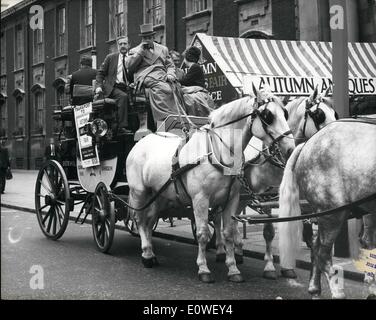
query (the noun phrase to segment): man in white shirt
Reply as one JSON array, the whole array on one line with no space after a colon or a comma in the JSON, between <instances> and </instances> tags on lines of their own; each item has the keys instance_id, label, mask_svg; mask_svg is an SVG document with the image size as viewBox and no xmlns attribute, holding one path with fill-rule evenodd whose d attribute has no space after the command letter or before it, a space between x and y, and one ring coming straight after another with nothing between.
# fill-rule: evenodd
<instances>
[{"instance_id":1,"label":"man in white shirt","mask_svg":"<svg viewBox=\"0 0 376 320\"><path fill-rule=\"evenodd\" d=\"M131 132L128 128L128 99L127 88L131 81L127 69L129 45L127 37L122 37L117 39L118 52L107 55L99 70L98 68L96 79L96 94L103 93L105 97L112 98L117 101L119 120L119 127L118 134L126 134Z\"/></svg>"}]
</instances>

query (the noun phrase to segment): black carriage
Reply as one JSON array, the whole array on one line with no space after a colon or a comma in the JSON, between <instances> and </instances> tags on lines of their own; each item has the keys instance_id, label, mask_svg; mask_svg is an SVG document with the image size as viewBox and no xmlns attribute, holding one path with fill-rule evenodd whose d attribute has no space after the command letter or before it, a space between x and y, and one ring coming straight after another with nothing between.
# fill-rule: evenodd
<instances>
[{"instance_id":1,"label":"black carriage","mask_svg":"<svg viewBox=\"0 0 376 320\"><path fill-rule=\"evenodd\" d=\"M53 118L61 123L61 130L59 135L58 144L38 173L35 189L35 208L40 228L46 237L53 240L59 239L64 233L70 219L83 224L90 214L94 240L99 251L106 253L111 247L114 235L116 221L124 221L126 229L133 235L137 235L137 227L134 220L129 215L127 206L123 204L128 200L129 187L126 180L125 163L128 154L137 141L152 131L147 128L152 127L150 119L150 107L145 92L138 92L130 87L129 96L129 115L132 119L134 134L117 134L117 110L115 100L106 98L100 99L88 104L89 112L83 126L78 123L76 111L85 108L81 106L73 106L59 107L54 111ZM170 115L157 131L171 132L182 135L189 123L182 123L180 116ZM83 162L84 157L78 141L84 136L89 136L90 152L96 151L98 161L96 165L85 167ZM174 218L190 218L194 237L196 234L193 211L189 207L184 210L171 210L160 213L159 217L163 219ZM189 117L198 127L207 123L207 118L199 117ZM211 237L210 246L214 247L215 243L214 228L214 214L211 214ZM74 218L70 218L70 213L77 209L78 215Z\"/></svg>"}]
</instances>

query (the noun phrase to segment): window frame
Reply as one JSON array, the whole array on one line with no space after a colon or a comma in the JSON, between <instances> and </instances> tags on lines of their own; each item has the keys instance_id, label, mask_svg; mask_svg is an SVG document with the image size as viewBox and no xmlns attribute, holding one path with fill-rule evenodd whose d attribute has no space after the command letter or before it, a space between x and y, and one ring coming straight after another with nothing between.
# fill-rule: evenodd
<instances>
[{"instance_id":1,"label":"window frame","mask_svg":"<svg viewBox=\"0 0 376 320\"><path fill-rule=\"evenodd\" d=\"M0 63L1 67L0 71L0 75L6 75L7 68L6 67L7 58L6 55L6 34L4 30L2 30L1 33L1 44Z\"/></svg>"},{"instance_id":2,"label":"window frame","mask_svg":"<svg viewBox=\"0 0 376 320\"><path fill-rule=\"evenodd\" d=\"M127 26L128 8L128 4L127 0L110 0L109 3L109 40L115 40L120 37L125 36L127 36L128 30ZM119 19L123 21L123 27L121 31L119 33L118 22ZM122 1L122 6L119 6L120 1ZM121 11L118 9L121 8Z\"/></svg>"},{"instance_id":3,"label":"window frame","mask_svg":"<svg viewBox=\"0 0 376 320\"><path fill-rule=\"evenodd\" d=\"M24 95L19 94L21 95L16 96L15 101L16 99L15 118L15 122L16 128L14 132L13 133L14 136L24 136L25 134L24 129L26 124L25 117L25 99Z\"/></svg>"},{"instance_id":4,"label":"window frame","mask_svg":"<svg viewBox=\"0 0 376 320\"><path fill-rule=\"evenodd\" d=\"M62 6L57 7L56 12L56 56L61 56L67 54L67 7L64 5L60 5ZM64 11L62 20L60 13ZM63 23L63 28L61 28L61 23ZM63 29L63 32L61 32L61 29Z\"/></svg>"},{"instance_id":5,"label":"window frame","mask_svg":"<svg viewBox=\"0 0 376 320\"><path fill-rule=\"evenodd\" d=\"M81 0L81 22L80 39L81 39L80 43L81 49L89 48L94 46L95 40L94 16L94 9L93 11L94 1L92 0ZM91 4L91 6L87 5L87 7L86 4ZM89 36L88 35L89 32Z\"/></svg>"},{"instance_id":6,"label":"window frame","mask_svg":"<svg viewBox=\"0 0 376 320\"><path fill-rule=\"evenodd\" d=\"M165 23L165 1L163 0L144 0L144 23L152 23L154 27L155 26L164 25ZM158 11L159 13L159 21L155 21L156 19L155 12ZM152 4L151 6L149 5Z\"/></svg>"},{"instance_id":7,"label":"window frame","mask_svg":"<svg viewBox=\"0 0 376 320\"><path fill-rule=\"evenodd\" d=\"M35 29L33 32L33 64L37 64L43 62L44 62L44 30L42 29Z\"/></svg>"},{"instance_id":8,"label":"window frame","mask_svg":"<svg viewBox=\"0 0 376 320\"><path fill-rule=\"evenodd\" d=\"M14 41L14 70L19 70L24 68L24 28L22 24L20 23L15 26ZM19 35L20 39L18 37Z\"/></svg>"},{"instance_id":9,"label":"window frame","mask_svg":"<svg viewBox=\"0 0 376 320\"><path fill-rule=\"evenodd\" d=\"M40 89L38 89L33 92L33 133L36 134L43 134L45 129L44 122L45 124L45 95L44 90Z\"/></svg>"},{"instance_id":10,"label":"window frame","mask_svg":"<svg viewBox=\"0 0 376 320\"><path fill-rule=\"evenodd\" d=\"M0 129L1 127L0 133L0 137L3 138L7 138L8 136L8 108L7 97L3 97L1 100L0 105ZM2 134L2 129L4 133L4 135L2 135Z\"/></svg>"},{"instance_id":11,"label":"window frame","mask_svg":"<svg viewBox=\"0 0 376 320\"><path fill-rule=\"evenodd\" d=\"M188 16L197 14L212 9L212 0L186 0L186 15ZM200 8L196 10L195 6L201 6L202 3L204 5Z\"/></svg>"}]
</instances>

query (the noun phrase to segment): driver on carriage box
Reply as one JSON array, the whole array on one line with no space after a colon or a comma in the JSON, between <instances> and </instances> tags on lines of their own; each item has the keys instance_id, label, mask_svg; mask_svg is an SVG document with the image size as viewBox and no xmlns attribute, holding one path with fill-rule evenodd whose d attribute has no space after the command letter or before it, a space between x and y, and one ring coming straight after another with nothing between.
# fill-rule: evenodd
<instances>
[{"instance_id":1,"label":"driver on carriage box","mask_svg":"<svg viewBox=\"0 0 376 320\"><path fill-rule=\"evenodd\" d=\"M106 57L100 68L98 69L96 77L96 88L95 90L96 96L103 93L105 97L111 98L116 100L116 102L119 114L119 127L118 134L128 134L133 132L128 127L128 93L127 93L129 84L132 83L132 79L127 69L129 57L128 53L129 47L128 37L121 37L117 39L117 43L119 52L112 53L106 56Z\"/></svg>"},{"instance_id":2,"label":"driver on carriage box","mask_svg":"<svg viewBox=\"0 0 376 320\"><path fill-rule=\"evenodd\" d=\"M80 69L74 72L70 78L69 87L69 92L71 97L71 101L73 105L81 105L92 101L92 83L94 79L95 81L97 70L92 68L92 58L89 56L83 56L80 60ZM74 85L83 85L88 87L85 91L89 90L88 95L81 95L77 94L77 87ZM82 93L87 93L83 91Z\"/></svg>"},{"instance_id":3,"label":"driver on carriage box","mask_svg":"<svg viewBox=\"0 0 376 320\"><path fill-rule=\"evenodd\" d=\"M147 89L154 119L155 122L164 120L169 115L178 113L170 83L176 82L175 66L170 56L168 48L158 43L154 42L154 32L152 24L144 24L140 26L142 41L137 47L131 49L129 53L130 56L128 66L130 73L134 74L134 79L138 89L142 87Z\"/></svg>"}]
</instances>

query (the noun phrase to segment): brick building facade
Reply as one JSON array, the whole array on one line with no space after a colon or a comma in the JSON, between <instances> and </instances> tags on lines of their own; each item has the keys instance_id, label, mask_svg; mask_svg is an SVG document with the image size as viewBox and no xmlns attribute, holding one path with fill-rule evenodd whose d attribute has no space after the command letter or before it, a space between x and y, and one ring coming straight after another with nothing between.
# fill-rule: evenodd
<instances>
[{"instance_id":1,"label":"brick building facade","mask_svg":"<svg viewBox=\"0 0 376 320\"><path fill-rule=\"evenodd\" d=\"M313 40L330 41L329 16L329 0L76 0L26 0L1 12L1 26L0 119L1 123L0 138L5 139L12 158L12 166L16 168L33 169L38 168L43 161L45 147L51 137L58 137L58 128L51 115L56 105L65 105L68 101L63 89L68 75L78 69L80 56L87 54L95 54L97 67L103 61L106 55L116 47L116 36L128 35L131 45L136 46L139 41L139 25L146 22L153 23L156 33L156 40L181 53L198 32L219 36L223 36L282 39L287 40ZM350 11L348 17L350 41L376 42L376 6L374 0L347 0ZM33 30L30 24L34 14L29 11L35 5L41 6L44 29Z\"/></svg>"}]
</instances>

